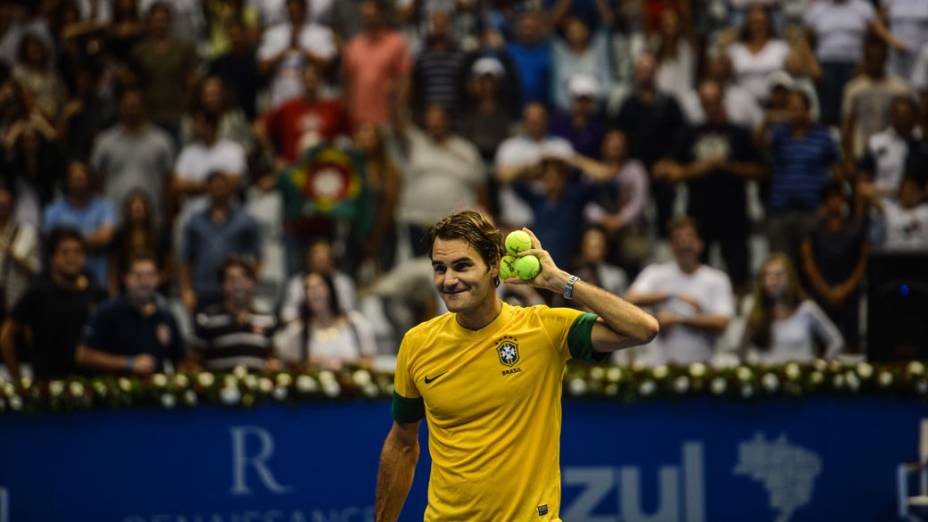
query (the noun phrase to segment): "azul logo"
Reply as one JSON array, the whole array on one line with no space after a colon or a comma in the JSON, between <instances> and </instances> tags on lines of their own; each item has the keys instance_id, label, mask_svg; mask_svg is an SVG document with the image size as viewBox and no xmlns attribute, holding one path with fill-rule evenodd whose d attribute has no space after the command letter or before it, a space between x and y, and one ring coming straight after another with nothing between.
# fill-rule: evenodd
<instances>
[{"instance_id":1,"label":"azul logo","mask_svg":"<svg viewBox=\"0 0 928 522\"><path fill-rule=\"evenodd\" d=\"M562 520L590 522L706 522L706 499L704 487L703 443L695 441L686 441L682 447L682 464L675 466L661 466L657 471L658 504L647 506L643 500L643 489L654 488L653 483L646 483L645 470L638 466L608 467L565 467L562 475L565 488L572 490L579 488L579 493L562 507ZM617 493L618 505L610 510L605 504L609 497L615 498ZM648 482L654 473L647 469Z\"/></svg>"},{"instance_id":2,"label":"azul logo","mask_svg":"<svg viewBox=\"0 0 928 522\"><path fill-rule=\"evenodd\" d=\"M500 362L506 366L511 367L518 363L520 359L517 341L514 337L505 336L498 341L496 350L497 350Z\"/></svg>"}]
</instances>

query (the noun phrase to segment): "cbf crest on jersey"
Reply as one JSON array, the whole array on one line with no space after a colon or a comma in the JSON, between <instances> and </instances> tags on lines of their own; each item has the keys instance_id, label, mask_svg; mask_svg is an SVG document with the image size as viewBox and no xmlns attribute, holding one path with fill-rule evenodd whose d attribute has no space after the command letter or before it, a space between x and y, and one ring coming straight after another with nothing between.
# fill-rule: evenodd
<instances>
[{"instance_id":1,"label":"cbf crest on jersey","mask_svg":"<svg viewBox=\"0 0 928 522\"><path fill-rule=\"evenodd\" d=\"M500 362L506 366L511 367L518 363L520 359L517 341L514 337L507 336L500 339L497 344L497 350Z\"/></svg>"}]
</instances>

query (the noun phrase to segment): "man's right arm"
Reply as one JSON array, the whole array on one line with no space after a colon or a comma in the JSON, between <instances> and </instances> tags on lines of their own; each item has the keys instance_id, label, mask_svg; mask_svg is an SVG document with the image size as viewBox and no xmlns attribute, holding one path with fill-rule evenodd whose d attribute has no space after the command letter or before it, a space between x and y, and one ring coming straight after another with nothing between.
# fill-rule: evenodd
<instances>
[{"instance_id":1,"label":"man's right arm","mask_svg":"<svg viewBox=\"0 0 928 522\"><path fill-rule=\"evenodd\" d=\"M394 422L385 442L382 450L376 488L376 502L375 521L380 522L393 522L397 520L401 512L413 480L415 468L419 454L418 431L420 420L409 423Z\"/></svg>"}]
</instances>

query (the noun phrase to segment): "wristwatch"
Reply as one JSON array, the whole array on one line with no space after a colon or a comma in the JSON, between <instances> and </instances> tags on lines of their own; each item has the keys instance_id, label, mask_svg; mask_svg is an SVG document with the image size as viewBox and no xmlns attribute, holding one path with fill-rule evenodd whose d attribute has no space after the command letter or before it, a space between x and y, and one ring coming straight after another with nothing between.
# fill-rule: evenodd
<instances>
[{"instance_id":1,"label":"wristwatch","mask_svg":"<svg viewBox=\"0 0 928 522\"><path fill-rule=\"evenodd\" d=\"M573 292L575 283L581 279L575 275L569 275L568 279L563 291L563 297L568 300L573 300Z\"/></svg>"}]
</instances>

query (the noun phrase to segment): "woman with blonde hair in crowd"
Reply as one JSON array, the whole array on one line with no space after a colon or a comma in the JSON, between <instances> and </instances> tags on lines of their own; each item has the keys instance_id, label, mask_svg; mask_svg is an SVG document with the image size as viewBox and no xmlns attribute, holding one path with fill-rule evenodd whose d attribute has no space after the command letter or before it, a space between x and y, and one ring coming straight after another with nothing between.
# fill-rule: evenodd
<instances>
[{"instance_id":1,"label":"woman with blonde hair in crowd","mask_svg":"<svg viewBox=\"0 0 928 522\"><path fill-rule=\"evenodd\" d=\"M823 358L831 358L840 352L844 344L842 334L817 304L806 296L793 265L785 254L775 253L766 259L757 275L753 291L753 299L740 345L741 353L752 362L775 364L790 362L808 363L819 357L817 345L824 345Z\"/></svg>"}]
</instances>

